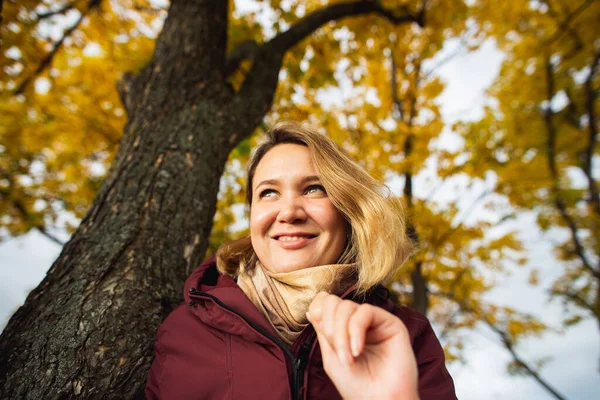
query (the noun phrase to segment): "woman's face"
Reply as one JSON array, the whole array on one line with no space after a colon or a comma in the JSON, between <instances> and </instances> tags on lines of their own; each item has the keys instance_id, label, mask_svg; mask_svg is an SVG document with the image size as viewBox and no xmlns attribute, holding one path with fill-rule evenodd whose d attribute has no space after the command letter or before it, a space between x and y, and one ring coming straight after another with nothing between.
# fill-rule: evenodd
<instances>
[{"instance_id":1,"label":"woman's face","mask_svg":"<svg viewBox=\"0 0 600 400\"><path fill-rule=\"evenodd\" d=\"M346 242L345 220L330 200L322 185L313 164L307 147L295 144L280 144L268 151L263 157L257 166L252 184L252 199L250 221L251 243L262 265L272 272L288 272L310 267L335 263L343 252Z\"/></svg>"}]
</instances>

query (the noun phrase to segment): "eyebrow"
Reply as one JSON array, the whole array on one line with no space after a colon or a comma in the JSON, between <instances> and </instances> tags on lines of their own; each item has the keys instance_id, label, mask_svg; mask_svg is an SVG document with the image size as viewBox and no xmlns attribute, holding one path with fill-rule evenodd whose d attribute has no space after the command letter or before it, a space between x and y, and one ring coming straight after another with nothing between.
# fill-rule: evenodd
<instances>
[{"instance_id":1,"label":"eyebrow","mask_svg":"<svg viewBox=\"0 0 600 400\"><path fill-rule=\"evenodd\" d=\"M315 175L310 175L312 176L306 176L301 179L300 184L304 184L314 182L320 182L320 178L319 177ZM258 183L255 189L256 191L260 186L269 185L275 185L277 184L281 181L277 179L268 179L262 181Z\"/></svg>"}]
</instances>

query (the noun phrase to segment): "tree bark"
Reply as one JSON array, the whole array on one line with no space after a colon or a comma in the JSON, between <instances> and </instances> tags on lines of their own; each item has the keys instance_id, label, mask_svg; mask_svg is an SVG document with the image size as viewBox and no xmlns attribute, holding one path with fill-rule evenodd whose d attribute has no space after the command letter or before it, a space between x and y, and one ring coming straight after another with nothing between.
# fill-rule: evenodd
<instances>
[{"instance_id":1,"label":"tree bark","mask_svg":"<svg viewBox=\"0 0 600 400\"><path fill-rule=\"evenodd\" d=\"M222 73L225 60L227 17L227 1L173 1L152 61L133 84L131 89L137 104L128 124L116 158L89 212L44 279L10 320L0 339L0 398L27 399L84 397L125 398L142 397L146 372L151 362L156 327L180 300L184 279L203 257L214 214L219 182L229 151L263 118L254 117L241 124L239 118L252 117L241 112L232 115L230 108L235 94L225 83ZM246 133L231 140L232 134L240 130ZM274 92L274 83L265 89Z\"/></svg>"},{"instance_id":2,"label":"tree bark","mask_svg":"<svg viewBox=\"0 0 600 400\"><path fill-rule=\"evenodd\" d=\"M91 208L41 284L31 292L23 306L14 314L0 337L0 399L94 398L142 398L148 369L151 363L156 329L169 312L181 301L183 283L194 267L202 261L214 215L220 178L230 151L260 124L273 100L284 53L327 21L350 15L378 13L394 22L423 22L423 13L416 15L391 13L369 0L331 6L309 15L287 31L260 46L252 46L252 67L239 91L235 93L226 81L228 69L240 61L226 56L227 1L201 0L173 0L151 62L137 77L127 76L119 91L127 109L129 120L115 160Z\"/></svg>"}]
</instances>

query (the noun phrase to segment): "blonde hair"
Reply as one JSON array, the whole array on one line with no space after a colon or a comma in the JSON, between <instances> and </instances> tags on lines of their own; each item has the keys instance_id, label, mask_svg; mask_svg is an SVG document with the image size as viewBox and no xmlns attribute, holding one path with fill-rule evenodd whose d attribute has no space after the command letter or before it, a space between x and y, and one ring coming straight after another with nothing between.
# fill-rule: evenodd
<instances>
[{"instance_id":1,"label":"blonde hair","mask_svg":"<svg viewBox=\"0 0 600 400\"><path fill-rule=\"evenodd\" d=\"M378 284L389 280L411 254L413 246L406 233L404 215L400 201L389 194L388 188L373 178L343 150L329 138L313 130L294 122L279 122L268 133L268 137L257 147L250 160L247 171L246 194L248 205L252 206L252 186L254 174L259 163L264 155L277 145L293 143L308 147L313 164L330 199L347 221L347 245L337 263L356 263L358 267L358 293L363 294ZM236 276L240 268L252 268L258 259L251 245L250 237L223 244L217 252L217 267L221 273Z\"/></svg>"}]
</instances>

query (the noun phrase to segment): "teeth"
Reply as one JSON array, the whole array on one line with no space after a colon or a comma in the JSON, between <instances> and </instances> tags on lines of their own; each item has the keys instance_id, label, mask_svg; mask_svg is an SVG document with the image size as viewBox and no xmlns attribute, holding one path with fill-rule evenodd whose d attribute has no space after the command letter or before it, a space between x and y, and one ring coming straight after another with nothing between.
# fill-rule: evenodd
<instances>
[{"instance_id":1,"label":"teeth","mask_svg":"<svg viewBox=\"0 0 600 400\"><path fill-rule=\"evenodd\" d=\"M278 238L280 239L278 240L283 241L293 241L302 239L305 237L293 236L282 236Z\"/></svg>"}]
</instances>

